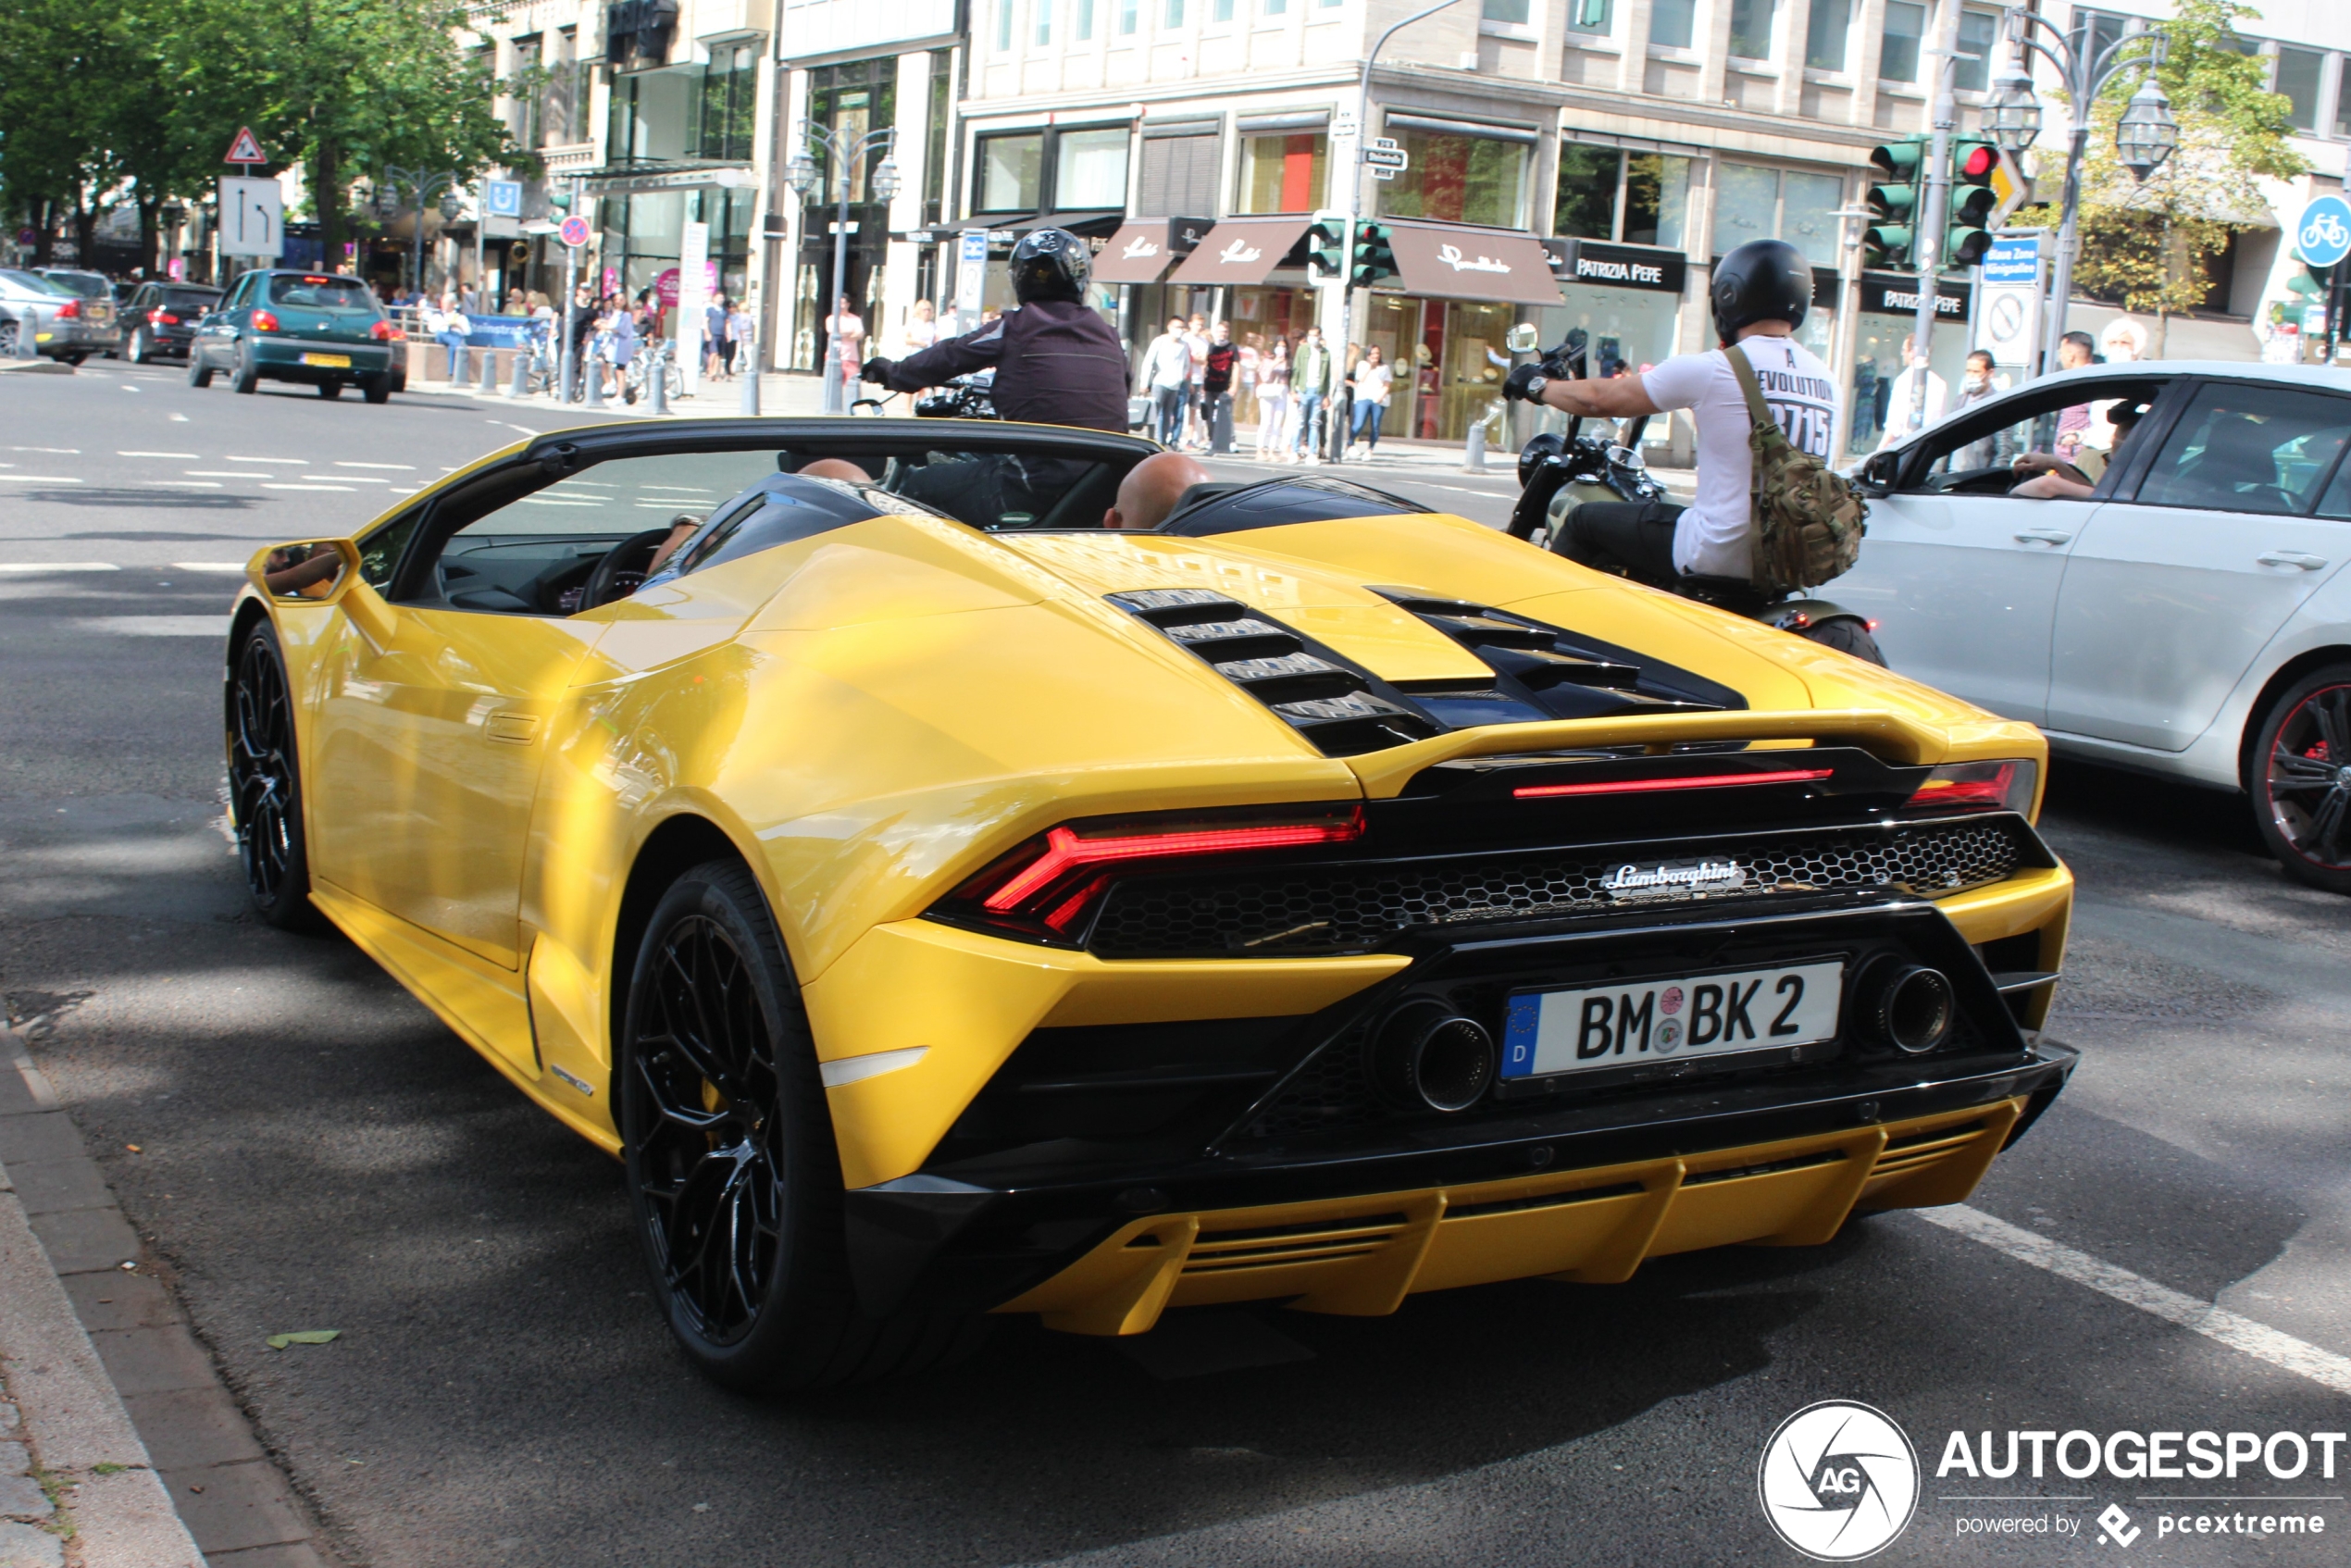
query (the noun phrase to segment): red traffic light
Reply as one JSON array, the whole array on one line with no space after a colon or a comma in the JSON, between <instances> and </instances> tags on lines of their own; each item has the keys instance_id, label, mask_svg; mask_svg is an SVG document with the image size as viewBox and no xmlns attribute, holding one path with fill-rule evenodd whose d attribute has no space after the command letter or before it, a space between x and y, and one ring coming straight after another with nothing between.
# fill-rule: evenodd
<instances>
[{"instance_id":1,"label":"red traffic light","mask_svg":"<svg viewBox=\"0 0 2351 1568\"><path fill-rule=\"evenodd\" d=\"M1997 153L1995 147L1985 143L1961 143L1958 170L1960 177L1972 180L1986 180L1997 164Z\"/></svg>"}]
</instances>

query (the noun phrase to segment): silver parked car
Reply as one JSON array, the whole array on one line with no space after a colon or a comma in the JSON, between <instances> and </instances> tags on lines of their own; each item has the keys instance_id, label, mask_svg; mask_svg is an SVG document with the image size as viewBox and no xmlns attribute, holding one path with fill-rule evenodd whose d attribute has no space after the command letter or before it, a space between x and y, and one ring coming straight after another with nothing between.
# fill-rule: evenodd
<instances>
[{"instance_id":1,"label":"silver parked car","mask_svg":"<svg viewBox=\"0 0 2351 1568\"><path fill-rule=\"evenodd\" d=\"M96 272L74 268L55 267L37 269L40 276L75 294L82 303L79 317L84 326L86 341L110 356L120 347L122 337L117 293L112 280Z\"/></svg>"},{"instance_id":2,"label":"silver parked car","mask_svg":"<svg viewBox=\"0 0 2351 1568\"><path fill-rule=\"evenodd\" d=\"M110 296L106 303L105 325L99 327L82 297L68 287L29 270L0 268L0 357L16 357L19 333L30 330L39 354L76 364L113 347L119 339Z\"/></svg>"},{"instance_id":3,"label":"silver parked car","mask_svg":"<svg viewBox=\"0 0 2351 1568\"><path fill-rule=\"evenodd\" d=\"M2031 382L1865 461L1859 474L1872 510L1859 566L1835 586L1838 599L1878 620L1877 639L1892 668L2046 730L2057 753L2247 792L2262 836L2288 873L2314 886L2351 894L2351 371L2232 363L2166 362L2094 367ZM2012 497L2014 456L2063 450L2060 434L2088 424L2093 443L2114 409L2146 411L2100 471L2091 451L2094 491L2085 500Z\"/></svg>"}]
</instances>

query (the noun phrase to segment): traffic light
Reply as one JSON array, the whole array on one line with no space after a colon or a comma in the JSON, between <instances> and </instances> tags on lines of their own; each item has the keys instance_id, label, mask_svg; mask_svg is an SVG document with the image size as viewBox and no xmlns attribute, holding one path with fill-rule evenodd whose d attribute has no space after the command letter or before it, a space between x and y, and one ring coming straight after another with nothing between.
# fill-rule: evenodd
<instances>
[{"instance_id":1,"label":"traffic light","mask_svg":"<svg viewBox=\"0 0 2351 1568\"><path fill-rule=\"evenodd\" d=\"M559 211L567 212L572 205L572 197L568 189L564 187L554 187L550 189L547 197L548 205Z\"/></svg>"},{"instance_id":2,"label":"traffic light","mask_svg":"<svg viewBox=\"0 0 2351 1568\"><path fill-rule=\"evenodd\" d=\"M1949 211L1941 264L1947 269L1976 265L1993 242L1986 224L2000 199L1993 180L1999 163L1997 147L1982 141L1958 141L1953 143Z\"/></svg>"},{"instance_id":3,"label":"traffic light","mask_svg":"<svg viewBox=\"0 0 2351 1568\"><path fill-rule=\"evenodd\" d=\"M1868 190L1864 204L1872 220L1863 235L1864 258L1871 266L1897 270L1911 265L1915 218L1921 200L1928 143L1919 136L1872 148L1869 160L1881 178Z\"/></svg>"},{"instance_id":4,"label":"traffic light","mask_svg":"<svg viewBox=\"0 0 2351 1568\"><path fill-rule=\"evenodd\" d=\"M1367 223L1359 227L1353 252L1353 264L1350 280L1352 288L1368 288L1399 274L1391 241L1391 231L1386 224Z\"/></svg>"},{"instance_id":5,"label":"traffic light","mask_svg":"<svg viewBox=\"0 0 2351 1568\"><path fill-rule=\"evenodd\" d=\"M1326 212L1316 214L1307 235L1309 278L1319 280L1339 278L1344 267L1347 218L1345 214Z\"/></svg>"}]
</instances>

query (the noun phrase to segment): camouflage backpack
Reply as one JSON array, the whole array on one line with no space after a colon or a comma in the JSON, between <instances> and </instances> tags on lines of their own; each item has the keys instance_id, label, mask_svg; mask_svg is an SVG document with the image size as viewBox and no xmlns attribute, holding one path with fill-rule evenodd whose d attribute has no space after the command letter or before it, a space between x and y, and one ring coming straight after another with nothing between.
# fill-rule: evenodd
<instances>
[{"instance_id":1,"label":"camouflage backpack","mask_svg":"<svg viewBox=\"0 0 2351 1568\"><path fill-rule=\"evenodd\" d=\"M1749 443L1753 460L1751 515L1753 529L1751 579L1756 588L1776 593L1821 586L1853 567L1866 529L1866 504L1824 460L1796 449L1787 440L1763 397L1756 374L1744 353L1726 350L1726 355L1742 389L1751 418Z\"/></svg>"}]
</instances>

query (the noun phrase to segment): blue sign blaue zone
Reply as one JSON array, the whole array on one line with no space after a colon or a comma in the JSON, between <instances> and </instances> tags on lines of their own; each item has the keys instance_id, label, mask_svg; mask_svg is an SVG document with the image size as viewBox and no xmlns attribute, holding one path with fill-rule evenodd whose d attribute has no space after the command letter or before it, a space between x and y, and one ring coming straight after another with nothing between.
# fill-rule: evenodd
<instances>
[{"instance_id":1,"label":"blue sign blaue zone","mask_svg":"<svg viewBox=\"0 0 2351 1568\"><path fill-rule=\"evenodd\" d=\"M491 180L483 183L483 202L486 215L495 218L521 218L523 203L523 187L520 181Z\"/></svg>"},{"instance_id":2,"label":"blue sign blaue zone","mask_svg":"<svg viewBox=\"0 0 2351 1568\"><path fill-rule=\"evenodd\" d=\"M2295 251L2304 261L2315 267L2332 267L2351 254L2351 204L2339 196L2328 195L2312 200L2302 211L2295 229Z\"/></svg>"},{"instance_id":3,"label":"blue sign blaue zone","mask_svg":"<svg viewBox=\"0 0 2351 1568\"><path fill-rule=\"evenodd\" d=\"M1982 280L1985 283L2034 283L2037 279L2041 237L2037 235L1996 238L1982 258Z\"/></svg>"}]
</instances>

